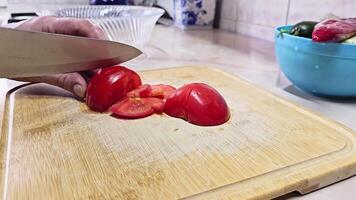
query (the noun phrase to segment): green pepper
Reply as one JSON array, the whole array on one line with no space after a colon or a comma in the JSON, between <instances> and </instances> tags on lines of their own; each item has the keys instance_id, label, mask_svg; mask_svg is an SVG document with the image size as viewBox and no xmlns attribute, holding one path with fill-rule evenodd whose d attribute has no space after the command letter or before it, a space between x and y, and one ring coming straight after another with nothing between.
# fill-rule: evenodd
<instances>
[{"instance_id":1,"label":"green pepper","mask_svg":"<svg viewBox=\"0 0 356 200\"><path fill-rule=\"evenodd\" d=\"M293 35L302 37L311 38L312 38L312 34L315 26L318 22L310 21L302 21L304 22L300 22L293 26L291 30L290 29L290 34Z\"/></svg>"}]
</instances>

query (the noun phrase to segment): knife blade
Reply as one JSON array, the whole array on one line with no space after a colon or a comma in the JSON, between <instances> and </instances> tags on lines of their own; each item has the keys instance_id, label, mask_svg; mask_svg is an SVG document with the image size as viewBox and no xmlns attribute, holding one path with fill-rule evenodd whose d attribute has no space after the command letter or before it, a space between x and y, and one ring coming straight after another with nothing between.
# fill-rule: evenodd
<instances>
[{"instance_id":1,"label":"knife blade","mask_svg":"<svg viewBox=\"0 0 356 200\"><path fill-rule=\"evenodd\" d=\"M111 41L64 35L40 32L23 31L9 28L0 28L0 77L5 78L12 78L38 76L71 72L83 71L110 66L122 63L132 59L138 56L142 53L139 49L125 44Z\"/></svg>"}]
</instances>

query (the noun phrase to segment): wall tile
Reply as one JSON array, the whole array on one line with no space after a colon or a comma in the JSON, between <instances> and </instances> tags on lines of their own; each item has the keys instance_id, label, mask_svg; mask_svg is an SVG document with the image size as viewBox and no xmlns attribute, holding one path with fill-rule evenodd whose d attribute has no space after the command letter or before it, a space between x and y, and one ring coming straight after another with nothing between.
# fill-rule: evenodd
<instances>
[{"instance_id":1,"label":"wall tile","mask_svg":"<svg viewBox=\"0 0 356 200\"><path fill-rule=\"evenodd\" d=\"M236 30L236 22L234 20L222 19L220 21L219 28L223 30L225 30L229 32L235 32Z\"/></svg>"},{"instance_id":2,"label":"wall tile","mask_svg":"<svg viewBox=\"0 0 356 200\"><path fill-rule=\"evenodd\" d=\"M286 24L285 23L288 7L288 0L237 0L237 20L244 23L253 24L269 27L274 27Z\"/></svg>"},{"instance_id":3,"label":"wall tile","mask_svg":"<svg viewBox=\"0 0 356 200\"><path fill-rule=\"evenodd\" d=\"M307 20L313 20L318 21L330 14L336 15L342 17L356 17L356 12L355 14L356 6L356 0L291 0L290 9L288 20L288 23L291 24L298 23L296 22Z\"/></svg>"},{"instance_id":4,"label":"wall tile","mask_svg":"<svg viewBox=\"0 0 356 200\"><path fill-rule=\"evenodd\" d=\"M174 1L172 0L157 0L157 4L161 6L166 9L167 13L168 12L172 17L174 13L173 9L174 5Z\"/></svg>"},{"instance_id":5,"label":"wall tile","mask_svg":"<svg viewBox=\"0 0 356 200\"><path fill-rule=\"evenodd\" d=\"M236 20L237 9L237 5L236 4L238 0L222 0L221 13L221 19Z\"/></svg>"},{"instance_id":6,"label":"wall tile","mask_svg":"<svg viewBox=\"0 0 356 200\"><path fill-rule=\"evenodd\" d=\"M60 8L70 7L74 5L83 5L86 3L66 3L68 4L62 3L53 3L49 4L33 3L13 3L8 5L6 11L9 13L29 12L34 12L46 10L54 10Z\"/></svg>"},{"instance_id":7,"label":"wall tile","mask_svg":"<svg viewBox=\"0 0 356 200\"><path fill-rule=\"evenodd\" d=\"M249 23L237 22L236 25L236 32L243 35L247 35L253 37L264 40L273 41L274 41L274 29L270 27L267 27L259 25Z\"/></svg>"}]
</instances>

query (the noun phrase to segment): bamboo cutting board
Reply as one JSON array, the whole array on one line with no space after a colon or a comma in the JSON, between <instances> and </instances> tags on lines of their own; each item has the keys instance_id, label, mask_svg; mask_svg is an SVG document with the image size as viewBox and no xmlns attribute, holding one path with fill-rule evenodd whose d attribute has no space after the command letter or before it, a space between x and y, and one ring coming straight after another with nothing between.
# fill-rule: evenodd
<instances>
[{"instance_id":1,"label":"bamboo cutting board","mask_svg":"<svg viewBox=\"0 0 356 200\"><path fill-rule=\"evenodd\" d=\"M350 130L273 95L237 78L216 70L198 67L185 67L141 72L144 83L168 83L177 87L190 82L206 82L222 93L231 109L232 117L228 123L215 127L199 127L175 118L157 115L137 120L122 120L89 111L85 104L73 98L62 90L42 84L29 85L13 90L8 94L1 136L1 189L3 199L124 199L128 200L147 199L268 199L294 191L305 193L311 191L356 174L356 163L355 136Z\"/></svg>"}]
</instances>

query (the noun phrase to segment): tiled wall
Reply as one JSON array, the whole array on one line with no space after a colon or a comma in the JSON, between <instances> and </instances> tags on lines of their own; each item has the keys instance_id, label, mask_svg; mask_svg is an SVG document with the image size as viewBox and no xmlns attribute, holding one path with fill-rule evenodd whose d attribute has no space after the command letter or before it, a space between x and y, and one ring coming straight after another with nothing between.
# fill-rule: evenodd
<instances>
[{"instance_id":1,"label":"tiled wall","mask_svg":"<svg viewBox=\"0 0 356 200\"><path fill-rule=\"evenodd\" d=\"M8 0L9 3L30 3L47 4L89 4L89 0Z\"/></svg>"},{"instance_id":2,"label":"tiled wall","mask_svg":"<svg viewBox=\"0 0 356 200\"><path fill-rule=\"evenodd\" d=\"M356 17L356 0L222 0L220 19L220 28L229 31L249 35L258 38L270 40L273 41L273 29L277 26L288 24L293 24L300 21L307 20L315 20L317 21L330 14L333 14L342 17Z\"/></svg>"},{"instance_id":3,"label":"tiled wall","mask_svg":"<svg viewBox=\"0 0 356 200\"><path fill-rule=\"evenodd\" d=\"M329 14L333 14L342 17L356 17L356 0L217 0L220 9L218 16L220 16L219 27L224 30L237 33L248 35L255 37L272 41L274 34L274 27L287 24L292 24L304 20L319 20ZM69 4L88 4L90 0L8 0L10 4L25 3L50 4L48 3ZM167 9L170 14L173 14L173 0L158 0L158 3Z\"/></svg>"},{"instance_id":4,"label":"tiled wall","mask_svg":"<svg viewBox=\"0 0 356 200\"><path fill-rule=\"evenodd\" d=\"M66 4L89 4L89 0L8 0L9 3L30 3L47 4L51 3ZM158 3L162 6L169 9L170 12L172 12L173 6L173 0L157 0Z\"/></svg>"}]
</instances>

